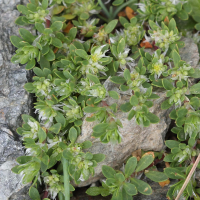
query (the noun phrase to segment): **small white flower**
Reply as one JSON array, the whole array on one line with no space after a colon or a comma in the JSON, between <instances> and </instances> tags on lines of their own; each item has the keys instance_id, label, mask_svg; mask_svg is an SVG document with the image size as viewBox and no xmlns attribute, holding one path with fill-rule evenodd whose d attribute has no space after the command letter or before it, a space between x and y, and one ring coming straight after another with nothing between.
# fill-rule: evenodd
<instances>
[{"instance_id":1,"label":"small white flower","mask_svg":"<svg viewBox=\"0 0 200 200\"><path fill-rule=\"evenodd\" d=\"M130 57L128 57L128 54L130 50L129 48L125 48L124 51L125 52L120 53L117 55L115 55L116 59L118 60L120 64L120 68L123 70L125 69L127 65L128 65L131 70L136 64L134 63L134 59Z\"/></svg>"},{"instance_id":2,"label":"small white flower","mask_svg":"<svg viewBox=\"0 0 200 200\"><path fill-rule=\"evenodd\" d=\"M134 5L138 5L141 11L142 10L145 14L146 10L146 5L142 3L137 3Z\"/></svg>"},{"instance_id":3,"label":"small white flower","mask_svg":"<svg viewBox=\"0 0 200 200\"><path fill-rule=\"evenodd\" d=\"M110 42L113 44L118 43L118 42L120 38L124 38L125 36L125 34L123 30L121 28L120 31L116 30L116 35L112 37L110 37Z\"/></svg>"}]
</instances>

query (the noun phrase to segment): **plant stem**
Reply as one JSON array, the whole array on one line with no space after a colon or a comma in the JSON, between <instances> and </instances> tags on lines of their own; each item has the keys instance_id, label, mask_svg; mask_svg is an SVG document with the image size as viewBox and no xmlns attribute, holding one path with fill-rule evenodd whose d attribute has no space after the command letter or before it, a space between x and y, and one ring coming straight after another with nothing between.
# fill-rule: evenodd
<instances>
[{"instance_id":1,"label":"plant stem","mask_svg":"<svg viewBox=\"0 0 200 200\"><path fill-rule=\"evenodd\" d=\"M135 2L135 0L131 0L123 4L117 8L113 15L113 20L117 15L124 7L129 5L131 3Z\"/></svg>"},{"instance_id":2,"label":"plant stem","mask_svg":"<svg viewBox=\"0 0 200 200\"><path fill-rule=\"evenodd\" d=\"M110 14L105 6L102 2L101 0L98 0L98 2L101 7L109 19L111 17Z\"/></svg>"},{"instance_id":3,"label":"plant stem","mask_svg":"<svg viewBox=\"0 0 200 200\"><path fill-rule=\"evenodd\" d=\"M108 19L107 19L104 17L98 14L97 16L101 19L108 23Z\"/></svg>"},{"instance_id":4,"label":"plant stem","mask_svg":"<svg viewBox=\"0 0 200 200\"><path fill-rule=\"evenodd\" d=\"M70 187L69 183L70 184L68 171L68 167L69 165L68 160L66 160L63 156L62 159L63 167L64 181L64 192L65 200L70 200Z\"/></svg>"},{"instance_id":5,"label":"plant stem","mask_svg":"<svg viewBox=\"0 0 200 200\"><path fill-rule=\"evenodd\" d=\"M177 196L175 200L179 200L179 199L181 196L183 192L187 186L187 185L191 178L194 172L197 167L198 164L200 160L200 154L199 154L191 170L190 171L190 172L187 177L182 187Z\"/></svg>"},{"instance_id":6,"label":"plant stem","mask_svg":"<svg viewBox=\"0 0 200 200\"><path fill-rule=\"evenodd\" d=\"M64 200L65 197L64 196L62 192L59 192L58 196L59 200Z\"/></svg>"}]
</instances>

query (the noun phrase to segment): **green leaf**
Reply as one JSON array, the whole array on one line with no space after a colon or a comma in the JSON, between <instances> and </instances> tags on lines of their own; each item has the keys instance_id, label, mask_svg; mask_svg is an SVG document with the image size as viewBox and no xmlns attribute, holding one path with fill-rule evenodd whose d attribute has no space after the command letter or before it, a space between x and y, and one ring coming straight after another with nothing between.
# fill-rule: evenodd
<instances>
[{"instance_id":1,"label":"green leaf","mask_svg":"<svg viewBox=\"0 0 200 200\"><path fill-rule=\"evenodd\" d=\"M125 178L123 174L121 173L117 173L115 174L115 178L119 184L120 183L121 183L125 181Z\"/></svg>"},{"instance_id":2,"label":"green leaf","mask_svg":"<svg viewBox=\"0 0 200 200\"><path fill-rule=\"evenodd\" d=\"M195 138L189 138L188 143L188 144L190 147L194 147L194 146L196 142Z\"/></svg>"},{"instance_id":3,"label":"green leaf","mask_svg":"<svg viewBox=\"0 0 200 200\"><path fill-rule=\"evenodd\" d=\"M113 20L111 21L107 24L105 28L105 32L108 34L112 32L116 26L118 22L118 20Z\"/></svg>"},{"instance_id":4,"label":"green leaf","mask_svg":"<svg viewBox=\"0 0 200 200\"><path fill-rule=\"evenodd\" d=\"M88 113L92 113L96 112L101 108L97 107L88 106L83 109L84 111L84 112Z\"/></svg>"},{"instance_id":5,"label":"green leaf","mask_svg":"<svg viewBox=\"0 0 200 200\"><path fill-rule=\"evenodd\" d=\"M172 110L170 113L170 115L169 115L171 119L172 119L176 120L177 118L176 110Z\"/></svg>"},{"instance_id":6,"label":"green leaf","mask_svg":"<svg viewBox=\"0 0 200 200\"><path fill-rule=\"evenodd\" d=\"M55 118L57 122L62 124L63 128L66 124L66 120L64 116L62 116L64 115L58 112Z\"/></svg>"},{"instance_id":7,"label":"green leaf","mask_svg":"<svg viewBox=\"0 0 200 200\"><path fill-rule=\"evenodd\" d=\"M131 178L131 183L135 185L138 191L142 194L146 195L150 195L152 194L152 190L150 186L150 185L143 181L135 178Z\"/></svg>"},{"instance_id":8,"label":"green leaf","mask_svg":"<svg viewBox=\"0 0 200 200\"><path fill-rule=\"evenodd\" d=\"M176 23L174 19L175 18L172 18L169 23L168 27L170 31L174 31L176 28Z\"/></svg>"},{"instance_id":9,"label":"green leaf","mask_svg":"<svg viewBox=\"0 0 200 200\"><path fill-rule=\"evenodd\" d=\"M139 102L137 97L134 95L132 95L130 99L130 102L132 106L137 106Z\"/></svg>"},{"instance_id":10,"label":"green leaf","mask_svg":"<svg viewBox=\"0 0 200 200\"><path fill-rule=\"evenodd\" d=\"M55 32L56 32L60 31L63 27L63 22L59 21L55 21L51 26L50 28Z\"/></svg>"},{"instance_id":11,"label":"green leaf","mask_svg":"<svg viewBox=\"0 0 200 200\"><path fill-rule=\"evenodd\" d=\"M114 83L119 84L123 84L127 81L123 78L125 77L114 76L110 78L110 82L111 81Z\"/></svg>"},{"instance_id":12,"label":"green leaf","mask_svg":"<svg viewBox=\"0 0 200 200\"><path fill-rule=\"evenodd\" d=\"M177 112L177 116L180 117L185 117L188 112L188 110L187 109L182 107L183 108L180 108Z\"/></svg>"},{"instance_id":13,"label":"green leaf","mask_svg":"<svg viewBox=\"0 0 200 200\"><path fill-rule=\"evenodd\" d=\"M187 177L180 171L180 170L176 168L168 167L169 168L165 168L164 171L164 172L169 178L174 179L183 179Z\"/></svg>"},{"instance_id":14,"label":"green leaf","mask_svg":"<svg viewBox=\"0 0 200 200\"><path fill-rule=\"evenodd\" d=\"M149 111L146 115L148 119L149 119L151 123L155 124L159 122L160 120L160 118L154 114L150 112Z\"/></svg>"},{"instance_id":15,"label":"green leaf","mask_svg":"<svg viewBox=\"0 0 200 200\"><path fill-rule=\"evenodd\" d=\"M176 50L173 50L172 55L173 60L175 67L179 67L179 63L181 60L181 58L179 54Z\"/></svg>"},{"instance_id":16,"label":"green leaf","mask_svg":"<svg viewBox=\"0 0 200 200\"><path fill-rule=\"evenodd\" d=\"M27 30L23 28L20 28L19 31L20 35L22 38L22 39L31 44L32 44L35 39L35 36L34 36Z\"/></svg>"},{"instance_id":17,"label":"green leaf","mask_svg":"<svg viewBox=\"0 0 200 200\"><path fill-rule=\"evenodd\" d=\"M136 172L137 172L141 171L145 169L152 163L154 159L153 155L149 154L148 156L148 154L144 154L138 163L136 170Z\"/></svg>"},{"instance_id":18,"label":"green leaf","mask_svg":"<svg viewBox=\"0 0 200 200\"><path fill-rule=\"evenodd\" d=\"M179 147L180 142L173 140L166 140L165 143L166 146L171 149L175 147Z\"/></svg>"},{"instance_id":19,"label":"green leaf","mask_svg":"<svg viewBox=\"0 0 200 200\"><path fill-rule=\"evenodd\" d=\"M41 200L40 195L38 191L35 187L30 187L29 191L29 195L32 200Z\"/></svg>"},{"instance_id":20,"label":"green leaf","mask_svg":"<svg viewBox=\"0 0 200 200\"><path fill-rule=\"evenodd\" d=\"M59 133L61 129L61 123L58 123L54 124L51 128L50 126L49 131L51 131L56 134L60 134Z\"/></svg>"},{"instance_id":21,"label":"green leaf","mask_svg":"<svg viewBox=\"0 0 200 200\"><path fill-rule=\"evenodd\" d=\"M68 160L72 160L74 157L72 153L68 150L67 149L63 151L63 154L64 158Z\"/></svg>"},{"instance_id":22,"label":"green leaf","mask_svg":"<svg viewBox=\"0 0 200 200\"><path fill-rule=\"evenodd\" d=\"M102 188L100 187L90 187L90 188L86 190L86 194L90 195L91 196L97 196L101 194L102 190Z\"/></svg>"},{"instance_id":23,"label":"green leaf","mask_svg":"<svg viewBox=\"0 0 200 200\"><path fill-rule=\"evenodd\" d=\"M25 15L31 14L30 13L28 10L26 6L22 5L17 5L17 8L19 12Z\"/></svg>"},{"instance_id":24,"label":"green leaf","mask_svg":"<svg viewBox=\"0 0 200 200\"><path fill-rule=\"evenodd\" d=\"M168 178L163 172L153 171L148 171L150 172L146 172L145 175L150 179L155 182L162 182L167 180Z\"/></svg>"},{"instance_id":25,"label":"green leaf","mask_svg":"<svg viewBox=\"0 0 200 200\"><path fill-rule=\"evenodd\" d=\"M46 60L50 61L54 61L55 59L55 55L52 49L49 49L49 52L43 56L47 59Z\"/></svg>"},{"instance_id":26,"label":"green leaf","mask_svg":"<svg viewBox=\"0 0 200 200\"><path fill-rule=\"evenodd\" d=\"M169 99L165 100L163 103L162 101L161 108L163 110L170 108L172 105L173 104L169 104Z\"/></svg>"},{"instance_id":27,"label":"green leaf","mask_svg":"<svg viewBox=\"0 0 200 200\"><path fill-rule=\"evenodd\" d=\"M114 99L119 99L120 97L120 95L115 91L108 91L110 97L112 97Z\"/></svg>"},{"instance_id":28,"label":"green leaf","mask_svg":"<svg viewBox=\"0 0 200 200\"><path fill-rule=\"evenodd\" d=\"M128 115L128 120L130 120L135 116L136 112L135 110L131 110Z\"/></svg>"},{"instance_id":29,"label":"green leaf","mask_svg":"<svg viewBox=\"0 0 200 200\"><path fill-rule=\"evenodd\" d=\"M187 12L186 11L182 9L182 10L177 12L177 16L182 20L188 20L189 17Z\"/></svg>"},{"instance_id":30,"label":"green leaf","mask_svg":"<svg viewBox=\"0 0 200 200\"><path fill-rule=\"evenodd\" d=\"M41 127L38 132L39 142L42 143L46 138L46 133L45 132Z\"/></svg>"},{"instance_id":31,"label":"green leaf","mask_svg":"<svg viewBox=\"0 0 200 200\"><path fill-rule=\"evenodd\" d=\"M183 4L183 7L186 12L190 14L192 11L192 7L189 2L187 2Z\"/></svg>"},{"instance_id":32,"label":"green leaf","mask_svg":"<svg viewBox=\"0 0 200 200\"><path fill-rule=\"evenodd\" d=\"M120 15L119 20L123 27L126 23L127 25L129 22L125 17L121 17Z\"/></svg>"},{"instance_id":33,"label":"green leaf","mask_svg":"<svg viewBox=\"0 0 200 200\"><path fill-rule=\"evenodd\" d=\"M132 108L133 106L128 102L124 104L123 103L120 107L120 110L124 112L129 112Z\"/></svg>"},{"instance_id":34,"label":"green leaf","mask_svg":"<svg viewBox=\"0 0 200 200\"><path fill-rule=\"evenodd\" d=\"M75 39L75 38L77 34L77 29L78 28L74 27L72 28L71 28L68 34L68 36L69 36L71 40Z\"/></svg>"},{"instance_id":35,"label":"green leaf","mask_svg":"<svg viewBox=\"0 0 200 200\"><path fill-rule=\"evenodd\" d=\"M97 133L100 133L106 130L109 124L107 123L100 123L102 124L98 124L93 127L93 131Z\"/></svg>"},{"instance_id":36,"label":"green leaf","mask_svg":"<svg viewBox=\"0 0 200 200\"><path fill-rule=\"evenodd\" d=\"M169 154L165 156L163 160L163 161L168 162L173 162L174 161L173 158L174 155L173 154Z\"/></svg>"},{"instance_id":37,"label":"green leaf","mask_svg":"<svg viewBox=\"0 0 200 200\"><path fill-rule=\"evenodd\" d=\"M76 140L78 135L77 130L73 127L71 127L69 131L69 138L71 142L71 143L75 143Z\"/></svg>"},{"instance_id":38,"label":"green leaf","mask_svg":"<svg viewBox=\"0 0 200 200\"><path fill-rule=\"evenodd\" d=\"M200 23L197 23L195 26L196 31L197 30L200 30Z\"/></svg>"},{"instance_id":39,"label":"green leaf","mask_svg":"<svg viewBox=\"0 0 200 200\"><path fill-rule=\"evenodd\" d=\"M103 161L105 159L105 155L100 153L96 154L93 154L93 156L92 160L94 160L98 163Z\"/></svg>"},{"instance_id":40,"label":"green leaf","mask_svg":"<svg viewBox=\"0 0 200 200\"><path fill-rule=\"evenodd\" d=\"M42 7L45 11L48 7L48 1L50 0L42 0Z\"/></svg>"},{"instance_id":41,"label":"green leaf","mask_svg":"<svg viewBox=\"0 0 200 200\"><path fill-rule=\"evenodd\" d=\"M41 33L43 33L43 32L45 29L44 25L40 23L36 22L35 25L36 29Z\"/></svg>"},{"instance_id":42,"label":"green leaf","mask_svg":"<svg viewBox=\"0 0 200 200\"><path fill-rule=\"evenodd\" d=\"M100 83L100 82L97 76L96 76L92 74L88 73L86 74L87 78L88 78L93 82L96 84Z\"/></svg>"},{"instance_id":43,"label":"green leaf","mask_svg":"<svg viewBox=\"0 0 200 200\"><path fill-rule=\"evenodd\" d=\"M27 70L32 70L30 69L34 68L36 63L34 57L31 61L30 59L25 68Z\"/></svg>"},{"instance_id":44,"label":"green leaf","mask_svg":"<svg viewBox=\"0 0 200 200\"><path fill-rule=\"evenodd\" d=\"M81 20L87 20L89 18L89 14L86 12L82 12L84 13L81 13L79 17L80 17Z\"/></svg>"},{"instance_id":45,"label":"green leaf","mask_svg":"<svg viewBox=\"0 0 200 200\"><path fill-rule=\"evenodd\" d=\"M112 168L108 166L104 165L102 167L102 171L103 175L107 178L115 178L116 171Z\"/></svg>"},{"instance_id":46,"label":"green leaf","mask_svg":"<svg viewBox=\"0 0 200 200\"><path fill-rule=\"evenodd\" d=\"M118 42L117 49L118 54L123 52L125 48L125 39L123 38Z\"/></svg>"},{"instance_id":47,"label":"green leaf","mask_svg":"<svg viewBox=\"0 0 200 200\"><path fill-rule=\"evenodd\" d=\"M190 90L191 94L200 94L200 83L198 83L190 87Z\"/></svg>"},{"instance_id":48,"label":"green leaf","mask_svg":"<svg viewBox=\"0 0 200 200\"><path fill-rule=\"evenodd\" d=\"M58 39L53 37L52 40L52 45L58 48L61 48L63 45L61 41L61 40Z\"/></svg>"},{"instance_id":49,"label":"green leaf","mask_svg":"<svg viewBox=\"0 0 200 200\"><path fill-rule=\"evenodd\" d=\"M125 176L125 178L128 178L134 171L137 165L137 158L136 157L133 157L129 158L125 166L125 172L124 170Z\"/></svg>"},{"instance_id":50,"label":"green leaf","mask_svg":"<svg viewBox=\"0 0 200 200\"><path fill-rule=\"evenodd\" d=\"M164 88L167 90L172 90L174 88L171 82L167 79L162 79L162 83Z\"/></svg>"},{"instance_id":51,"label":"green leaf","mask_svg":"<svg viewBox=\"0 0 200 200\"><path fill-rule=\"evenodd\" d=\"M33 157L31 156L21 156L17 158L16 161L20 164L24 164L32 160Z\"/></svg>"},{"instance_id":52,"label":"green leaf","mask_svg":"<svg viewBox=\"0 0 200 200\"><path fill-rule=\"evenodd\" d=\"M81 49L77 49L76 48L75 53L82 58L87 60L89 56L88 56L87 52Z\"/></svg>"},{"instance_id":53,"label":"green leaf","mask_svg":"<svg viewBox=\"0 0 200 200\"><path fill-rule=\"evenodd\" d=\"M111 4L114 6L118 6L122 4L123 2L124 4L124 0L116 0Z\"/></svg>"},{"instance_id":54,"label":"green leaf","mask_svg":"<svg viewBox=\"0 0 200 200\"><path fill-rule=\"evenodd\" d=\"M124 188L127 194L132 195L136 195L137 194L137 190L135 186L136 185L134 185L130 183L125 182L127 183L124 184Z\"/></svg>"},{"instance_id":55,"label":"green leaf","mask_svg":"<svg viewBox=\"0 0 200 200\"><path fill-rule=\"evenodd\" d=\"M16 47L19 48L23 46L19 43L23 40L22 39L14 35L15 36L11 36L10 39L11 43Z\"/></svg>"},{"instance_id":56,"label":"green leaf","mask_svg":"<svg viewBox=\"0 0 200 200\"><path fill-rule=\"evenodd\" d=\"M85 140L82 144L82 149L87 149L91 147L92 146L92 142L88 140L86 142Z\"/></svg>"},{"instance_id":57,"label":"green leaf","mask_svg":"<svg viewBox=\"0 0 200 200\"><path fill-rule=\"evenodd\" d=\"M130 80L131 80L131 78L130 71L126 68L124 71L124 77L127 81Z\"/></svg>"}]
</instances>

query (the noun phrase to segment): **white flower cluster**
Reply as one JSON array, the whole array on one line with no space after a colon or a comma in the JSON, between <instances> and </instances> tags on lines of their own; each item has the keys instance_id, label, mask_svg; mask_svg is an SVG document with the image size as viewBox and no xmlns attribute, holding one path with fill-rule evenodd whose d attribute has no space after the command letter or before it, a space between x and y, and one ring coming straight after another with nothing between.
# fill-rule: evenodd
<instances>
[{"instance_id":1,"label":"white flower cluster","mask_svg":"<svg viewBox=\"0 0 200 200\"><path fill-rule=\"evenodd\" d=\"M150 33L152 40L155 40L156 47L157 45L158 47L167 51L169 47L170 44L174 43L174 42L179 40L181 37L173 32L173 31L163 30L157 29L157 31L153 31L152 35L151 33Z\"/></svg>"},{"instance_id":2,"label":"white flower cluster","mask_svg":"<svg viewBox=\"0 0 200 200\"><path fill-rule=\"evenodd\" d=\"M106 55L105 55L108 50L106 50L102 52L102 49L106 46L104 45L102 46L101 46L95 49L95 50L92 54L91 52L90 58L87 65L82 65L82 68L81 66L80 70L82 73L83 74L90 73L95 74L100 73L98 72L104 73L105 69L105 68L102 64L101 59L107 57Z\"/></svg>"}]
</instances>

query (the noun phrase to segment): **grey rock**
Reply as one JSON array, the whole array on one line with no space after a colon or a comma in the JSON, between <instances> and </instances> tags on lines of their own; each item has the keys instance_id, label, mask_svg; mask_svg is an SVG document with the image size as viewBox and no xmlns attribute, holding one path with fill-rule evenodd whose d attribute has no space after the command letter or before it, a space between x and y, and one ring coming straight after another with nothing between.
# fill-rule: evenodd
<instances>
[{"instance_id":1,"label":"grey rock","mask_svg":"<svg viewBox=\"0 0 200 200\"><path fill-rule=\"evenodd\" d=\"M122 142L113 146L110 144L104 144L100 142L98 138L91 137L92 133L92 129L96 122L87 122L84 117L82 128L82 134L78 138L77 142L82 142L86 140L90 140L93 144L93 145L88 151L92 153L103 153L106 155L106 159L98 165L95 169L95 175L88 180L79 184L79 187L84 186L96 181L102 177L101 169L102 165L106 165L110 166L114 168L119 168L126 159L130 156L132 152L138 149L158 151L162 150L164 147L164 138L167 131L169 127L170 122L169 115L170 110L161 110L160 106L162 102L166 99L165 92L161 91L155 92L161 97L154 101L154 106L149 110L160 118L160 122L157 124L152 124L146 128L142 128L135 123L134 119L130 120L127 119L128 113L125 113L118 110L116 114L116 118L120 119L124 128L118 128L122 136ZM117 103L118 107L125 102L129 101L130 97L129 95L121 95L121 98L118 100L113 100L112 98L108 98L106 102L109 106L113 103Z\"/></svg>"},{"instance_id":2,"label":"grey rock","mask_svg":"<svg viewBox=\"0 0 200 200\"><path fill-rule=\"evenodd\" d=\"M116 114L116 118L120 119L124 128L118 128L122 136L122 142L114 146L110 144L105 144L101 143L99 139L91 137L93 131L92 129L96 124L96 122L88 122L84 119L90 115L87 114L83 120L82 130L82 134L78 138L77 142L82 142L86 140L90 140L93 144L93 145L88 151L92 153L102 153L106 155L106 159L98 165L95 169L95 176L91 177L86 181L82 182L78 185L80 187L88 185L98 180L102 177L101 169L102 165L106 165L110 166L114 168L119 168L126 159L130 156L132 152L138 149L142 149L146 151L150 150L155 151L161 151L164 147L164 139L167 132L169 128L171 120L170 121L169 115L171 108L167 110L161 110L161 103L166 100L165 91L159 90L154 92L161 97L154 101L154 106L149 110L160 118L160 122L157 124L152 124L146 128L142 128L135 123L134 119L130 120L127 119L128 113L125 113L118 110ZM188 62L192 61L191 64L194 68L197 66L199 59L198 49L196 44L192 40L188 38L182 38L186 45L180 52L182 59ZM106 102L109 106L113 103L117 103L118 107L125 102L129 101L130 97L130 90L125 93L120 91L118 85L111 83L108 79L105 83L106 88L109 90L114 90L120 93L121 97L118 101L111 98L106 98Z\"/></svg>"},{"instance_id":3,"label":"grey rock","mask_svg":"<svg viewBox=\"0 0 200 200\"><path fill-rule=\"evenodd\" d=\"M169 185L166 186L162 188L159 184L159 183L154 182L147 178L145 179L147 180L143 180L146 182L151 186L152 190L152 194L150 195L144 195L140 193L138 195L134 196L134 199L139 200L167 200L166 196L169 189L171 185L172 185L176 183L176 180L172 180Z\"/></svg>"},{"instance_id":4,"label":"grey rock","mask_svg":"<svg viewBox=\"0 0 200 200\"><path fill-rule=\"evenodd\" d=\"M20 191L20 192L19 196L28 194L27 191L23 191L25 190L23 189L27 187L27 185L22 185L21 181L22 177L22 175L14 175L16 174L12 173L11 168L15 166L16 164L16 162L12 160L13 161L7 161L3 164L0 167L0 179L1 187L0 200L6 200L11 198L9 197L14 193L15 195L11 199L13 200L17 200L18 198L17 192ZM24 193L21 191L27 192L23 194ZM20 200L22 200L21 198Z\"/></svg>"},{"instance_id":5,"label":"grey rock","mask_svg":"<svg viewBox=\"0 0 200 200\"><path fill-rule=\"evenodd\" d=\"M181 40L185 42L185 46L182 48L180 48L179 52L182 59L183 60L190 64L193 68L197 68L196 67L199 61L199 54L197 45L194 43L193 39L189 38L182 38Z\"/></svg>"},{"instance_id":6,"label":"grey rock","mask_svg":"<svg viewBox=\"0 0 200 200\"><path fill-rule=\"evenodd\" d=\"M23 86L28 80L30 73L27 73L24 66L19 66L21 65L11 63L10 61L15 52L16 48L11 44L10 39L10 35L19 35L18 31L19 27L14 23L16 19L20 13L17 11L16 6L23 3L28 3L28 0L0 0L0 155L1 153L0 162L0 200L8 200L6 199L19 200L17 199L23 200L23 196L25 197L24 199L29 200L25 196L28 192L23 188L29 188L21 184L22 176L12 173L11 168L16 165L15 159L20 156L24 154L24 150L22 144L19 140L19 137L16 132L16 128L20 126L22 122L21 117L22 114L29 114L31 111L31 105L32 99L30 95L24 90ZM17 195L19 190L19 196Z\"/></svg>"}]
</instances>

